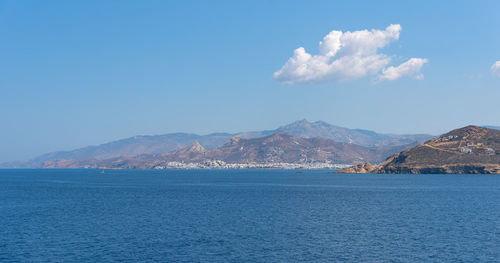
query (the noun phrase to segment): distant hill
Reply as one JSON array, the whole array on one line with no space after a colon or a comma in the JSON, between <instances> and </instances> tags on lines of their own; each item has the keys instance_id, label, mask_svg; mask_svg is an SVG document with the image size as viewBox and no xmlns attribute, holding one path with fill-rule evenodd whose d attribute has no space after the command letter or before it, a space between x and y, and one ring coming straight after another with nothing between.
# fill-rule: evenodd
<instances>
[{"instance_id":1,"label":"distant hill","mask_svg":"<svg viewBox=\"0 0 500 263\"><path fill-rule=\"evenodd\" d=\"M437 173L460 174L496 174L500 173L500 131L495 129L491 129L475 126L469 126L454 130L439 137L390 157L378 166L364 165L360 165L343 170L342 172L393 173Z\"/></svg>"},{"instance_id":2,"label":"distant hill","mask_svg":"<svg viewBox=\"0 0 500 263\"><path fill-rule=\"evenodd\" d=\"M115 157L126 156L131 157L143 154L156 154L175 151L188 146L197 141L205 148L213 148L221 146L234 136L238 136L242 138L255 138L267 136L279 132L285 132L295 136L306 138L310 138L321 137L335 141L355 144L368 147L377 146L396 146L422 142L431 138L433 136L424 134L406 135L382 134L367 130L355 129L351 129L335 126L322 121L312 122L305 120L301 120L278 128L274 130L236 133L217 133L206 135L201 135L186 133L174 133L162 135L140 136L136 136L95 146L91 146L69 151L60 151L44 154L29 160L7 163L0 165L0 167L6 167L29 168L38 167L47 161L66 160L93 159L106 159Z\"/></svg>"},{"instance_id":3,"label":"distant hill","mask_svg":"<svg viewBox=\"0 0 500 263\"><path fill-rule=\"evenodd\" d=\"M169 152L180 149L189 145L196 141L200 142L207 147L217 147L228 141L234 135L223 133L217 133L206 135L199 135L187 133L171 133L173 134L145 136L136 136L95 146L91 146L69 151L60 151L44 154L29 160L7 163L0 165L0 167L31 168L40 167L43 163L48 161L65 160L94 159L104 159L122 156L135 156L143 154L154 154L158 153Z\"/></svg>"},{"instance_id":4,"label":"distant hill","mask_svg":"<svg viewBox=\"0 0 500 263\"><path fill-rule=\"evenodd\" d=\"M85 160L66 160L51 162L45 162L41 167L50 168L77 168L81 167L104 168L111 168L148 169L164 165L169 162L197 163L214 160L219 160L228 163L293 163L324 162L342 164L349 164L361 162L378 162L383 160L388 156L411 146L408 145L368 147L339 142L319 137L313 138L303 138L282 132L278 132L265 137L247 139L235 137L221 147L209 149L196 142L190 146L170 153L154 154L145 154L134 157L119 157L102 160L93 159Z\"/></svg>"},{"instance_id":5,"label":"distant hill","mask_svg":"<svg viewBox=\"0 0 500 263\"><path fill-rule=\"evenodd\" d=\"M297 136L307 138L321 137L339 142L351 143L363 146L387 146L402 145L417 142L423 142L433 137L427 134L411 134L407 135L385 134L377 133L373 131L360 129L350 129L332 125L322 121L310 122L306 120L301 120L281 127L271 133L278 132L285 132Z\"/></svg>"},{"instance_id":6,"label":"distant hill","mask_svg":"<svg viewBox=\"0 0 500 263\"><path fill-rule=\"evenodd\" d=\"M485 128L493 129L500 130L500 126L482 126Z\"/></svg>"}]
</instances>

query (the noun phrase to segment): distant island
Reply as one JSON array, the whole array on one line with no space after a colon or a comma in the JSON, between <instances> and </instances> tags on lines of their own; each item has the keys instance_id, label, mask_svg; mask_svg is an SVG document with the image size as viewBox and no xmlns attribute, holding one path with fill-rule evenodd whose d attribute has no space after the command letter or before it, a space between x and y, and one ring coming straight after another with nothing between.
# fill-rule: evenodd
<instances>
[{"instance_id":1,"label":"distant island","mask_svg":"<svg viewBox=\"0 0 500 263\"><path fill-rule=\"evenodd\" d=\"M272 130L236 133L217 133L206 135L179 133L150 136L137 136L96 146L91 146L70 151L48 153L29 160L2 164L3 168L84 168L107 169L291 169L334 169L341 173L417 174L439 173L444 174L491 174L500 173L500 131L494 126L469 126L451 131L438 137L422 134L397 135L393 134L382 134L366 130L343 128L319 121L313 122L302 120Z\"/></svg>"},{"instance_id":2,"label":"distant island","mask_svg":"<svg viewBox=\"0 0 500 263\"><path fill-rule=\"evenodd\" d=\"M391 174L500 174L500 130L474 126L468 126L466 127L454 130L439 137L391 156L386 160L378 165L371 165L370 163L360 164L338 171L340 173L368 173Z\"/></svg>"},{"instance_id":3,"label":"distant island","mask_svg":"<svg viewBox=\"0 0 500 263\"><path fill-rule=\"evenodd\" d=\"M234 136L228 142L220 147L212 148L205 148L196 140L192 145L173 152L154 154L144 154L132 157L119 157L104 159L85 159L48 161L43 163L42 168L91 168L156 169L176 168L181 169L214 168L236 168L240 169L247 168L318 169L326 168L331 169L343 168L352 164L365 161L378 162L384 160L386 156L399 152L409 147L409 145L368 147L325 139L320 137L310 138L305 138L294 136L284 132L278 132L268 136L250 139L246 139Z\"/></svg>"},{"instance_id":4,"label":"distant island","mask_svg":"<svg viewBox=\"0 0 500 263\"><path fill-rule=\"evenodd\" d=\"M383 134L368 130L343 128L320 121L310 122L305 119L271 130L231 133L216 133L205 135L185 133L175 133L160 135L136 136L95 146L90 146L69 151L50 152L28 160L0 164L4 168L124 168L128 169L169 168L187 169L198 168L260 168L307 169L320 168L337 169L361 162L381 162L388 156L425 141L434 136L426 134Z\"/></svg>"}]
</instances>

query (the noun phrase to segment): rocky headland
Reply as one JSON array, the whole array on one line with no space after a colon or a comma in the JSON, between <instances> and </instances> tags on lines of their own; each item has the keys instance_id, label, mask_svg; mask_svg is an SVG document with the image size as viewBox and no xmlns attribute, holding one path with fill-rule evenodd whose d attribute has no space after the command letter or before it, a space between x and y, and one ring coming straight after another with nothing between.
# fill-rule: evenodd
<instances>
[{"instance_id":1,"label":"rocky headland","mask_svg":"<svg viewBox=\"0 0 500 263\"><path fill-rule=\"evenodd\" d=\"M439 137L391 156L386 160L378 165L372 165L368 163L355 165L338 171L340 173L368 173L391 174L500 174L500 131L498 130L475 126L468 126L466 127L454 130Z\"/></svg>"}]
</instances>

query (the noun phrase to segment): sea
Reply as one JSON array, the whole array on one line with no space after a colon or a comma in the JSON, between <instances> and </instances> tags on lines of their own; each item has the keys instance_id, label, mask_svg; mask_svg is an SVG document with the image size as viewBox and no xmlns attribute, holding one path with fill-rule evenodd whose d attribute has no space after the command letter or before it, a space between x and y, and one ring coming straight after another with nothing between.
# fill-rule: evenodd
<instances>
[{"instance_id":1,"label":"sea","mask_svg":"<svg viewBox=\"0 0 500 263\"><path fill-rule=\"evenodd\" d=\"M335 174L325 170L155 170L30 169L26 170L0 170L0 262L500 262L500 175L403 175Z\"/></svg>"}]
</instances>

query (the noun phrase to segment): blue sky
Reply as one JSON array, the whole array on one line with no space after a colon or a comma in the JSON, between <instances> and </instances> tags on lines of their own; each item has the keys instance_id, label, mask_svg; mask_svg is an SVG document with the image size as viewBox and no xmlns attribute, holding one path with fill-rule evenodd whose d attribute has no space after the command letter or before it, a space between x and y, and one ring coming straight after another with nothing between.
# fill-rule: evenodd
<instances>
[{"instance_id":1,"label":"blue sky","mask_svg":"<svg viewBox=\"0 0 500 263\"><path fill-rule=\"evenodd\" d=\"M337 1L16 1L0 1L0 123L0 161L23 159L49 151L71 149L140 134L160 134L179 131L199 133L224 132L271 129L299 119L320 120L344 127L368 129L388 133L439 133L470 124L500 125L500 79L492 74L492 65L500 59L500 36L499 1ZM376 51L391 61L376 73L347 78L326 76L311 81L286 84L272 76L293 56L296 49L302 47L312 55L320 54L319 42L332 31L385 30L390 24L401 25L400 36ZM400 65L412 58L428 59L418 73L387 81L377 81L383 69ZM349 73L345 66L339 74ZM414 79L420 73L423 79Z\"/></svg>"}]
</instances>

